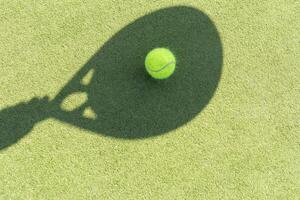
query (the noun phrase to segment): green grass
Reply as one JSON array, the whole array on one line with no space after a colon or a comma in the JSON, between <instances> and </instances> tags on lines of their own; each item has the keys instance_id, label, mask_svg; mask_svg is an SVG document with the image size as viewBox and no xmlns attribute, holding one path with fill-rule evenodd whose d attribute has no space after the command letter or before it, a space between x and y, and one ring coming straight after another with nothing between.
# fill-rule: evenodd
<instances>
[{"instance_id":1,"label":"green grass","mask_svg":"<svg viewBox=\"0 0 300 200\"><path fill-rule=\"evenodd\" d=\"M299 39L300 32L299 15L300 3L290 0L268 1L217 1L171 0L149 1L143 0L121 1L33 1L0 1L0 189L0 199L210 199L293 199L300 197L300 107L298 102L300 98ZM151 80L142 67L144 57L149 50L158 46L168 46L176 55L178 66L174 76L164 82Z\"/></svg>"}]
</instances>

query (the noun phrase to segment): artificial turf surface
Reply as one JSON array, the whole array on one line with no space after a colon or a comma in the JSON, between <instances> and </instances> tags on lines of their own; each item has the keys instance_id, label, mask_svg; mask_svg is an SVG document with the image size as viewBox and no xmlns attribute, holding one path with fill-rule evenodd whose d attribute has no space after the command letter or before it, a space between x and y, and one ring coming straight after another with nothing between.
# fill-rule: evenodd
<instances>
[{"instance_id":1,"label":"artificial turf surface","mask_svg":"<svg viewBox=\"0 0 300 200\"><path fill-rule=\"evenodd\" d=\"M171 0L149 1L143 0L121 1L76 1L10 1L0 0L0 199L225 199L298 199L300 195L300 107L298 102L300 98L299 42L300 28L299 2L291 0L268 1L217 1ZM135 71L143 59L148 48L161 45L170 44L178 59L178 68L173 77L163 83L154 82L141 71ZM88 99L89 105L81 118L81 112L68 113L54 108L57 103L67 112L79 106ZM48 96L53 104L48 104L47 99L32 98ZM92 89L80 91L80 84Z\"/></svg>"}]
</instances>

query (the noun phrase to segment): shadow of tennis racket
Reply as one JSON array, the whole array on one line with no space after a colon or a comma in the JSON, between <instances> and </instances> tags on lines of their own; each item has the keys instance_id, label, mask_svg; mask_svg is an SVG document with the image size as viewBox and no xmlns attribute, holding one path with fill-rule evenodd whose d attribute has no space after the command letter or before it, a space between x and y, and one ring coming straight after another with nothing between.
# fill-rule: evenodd
<instances>
[{"instance_id":1,"label":"shadow of tennis racket","mask_svg":"<svg viewBox=\"0 0 300 200\"><path fill-rule=\"evenodd\" d=\"M132 139L142 138L159 135L175 129L190 121L205 107L213 96L219 82L222 68L222 45L217 29L208 16L196 9L189 7L179 6L159 10L138 19L121 30L116 34L97 52L90 59L61 90L55 98L48 103L47 110L42 118L53 117L62 121L97 133L119 138ZM167 47L177 56L177 69L172 77L163 81L157 81L149 77L144 70L144 60L146 53L156 47ZM83 102L76 107L66 111L62 106L68 97L80 93L86 96ZM87 109L92 112L92 116L86 116Z\"/></svg>"}]
</instances>

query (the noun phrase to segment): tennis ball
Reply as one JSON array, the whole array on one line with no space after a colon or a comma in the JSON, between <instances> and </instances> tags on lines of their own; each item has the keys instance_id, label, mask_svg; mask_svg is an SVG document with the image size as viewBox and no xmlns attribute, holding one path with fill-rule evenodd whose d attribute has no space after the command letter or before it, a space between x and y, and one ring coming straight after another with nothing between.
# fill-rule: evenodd
<instances>
[{"instance_id":1,"label":"tennis ball","mask_svg":"<svg viewBox=\"0 0 300 200\"><path fill-rule=\"evenodd\" d=\"M145 66L147 71L153 78L158 79L165 79L169 77L174 73L176 64L176 60L174 55L173 54L169 49L163 48L155 48L148 53L145 60Z\"/></svg>"}]
</instances>

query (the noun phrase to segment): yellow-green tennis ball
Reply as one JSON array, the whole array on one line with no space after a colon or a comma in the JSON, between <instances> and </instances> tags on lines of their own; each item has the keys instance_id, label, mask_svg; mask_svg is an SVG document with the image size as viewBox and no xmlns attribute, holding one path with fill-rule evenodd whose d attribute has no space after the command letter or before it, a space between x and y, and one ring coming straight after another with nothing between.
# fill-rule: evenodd
<instances>
[{"instance_id":1,"label":"yellow-green tennis ball","mask_svg":"<svg viewBox=\"0 0 300 200\"><path fill-rule=\"evenodd\" d=\"M158 79L165 79L169 77L174 73L176 64L176 60L175 57L171 51L165 48L155 48L148 53L145 60L145 66L147 71L153 78Z\"/></svg>"}]
</instances>

